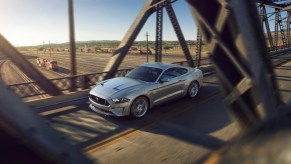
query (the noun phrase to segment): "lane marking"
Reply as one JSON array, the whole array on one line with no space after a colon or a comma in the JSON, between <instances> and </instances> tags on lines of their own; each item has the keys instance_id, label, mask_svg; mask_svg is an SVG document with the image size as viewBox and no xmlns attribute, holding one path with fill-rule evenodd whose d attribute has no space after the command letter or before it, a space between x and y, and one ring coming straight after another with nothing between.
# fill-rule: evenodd
<instances>
[{"instance_id":1,"label":"lane marking","mask_svg":"<svg viewBox=\"0 0 291 164\"><path fill-rule=\"evenodd\" d=\"M55 109L46 111L45 112L41 112L40 115L45 116L51 115L57 113L69 110L74 109L77 107L75 106L74 106L70 105L72 106L67 106L60 108Z\"/></svg>"},{"instance_id":2,"label":"lane marking","mask_svg":"<svg viewBox=\"0 0 291 164\"><path fill-rule=\"evenodd\" d=\"M94 152L98 151L105 148L118 142L126 139L139 133L144 131L149 128L152 127L157 124L165 121L175 116L177 116L186 112L192 109L193 108L182 108L184 109L174 111L169 113L161 118L151 123L145 125L140 128L136 129L134 128L130 128L123 131L112 136L102 140L90 145L83 148L83 149L86 154L90 154ZM202 99L197 105L199 106L203 104L220 94L220 91L215 91L217 92L214 92L208 96Z\"/></svg>"}]
</instances>

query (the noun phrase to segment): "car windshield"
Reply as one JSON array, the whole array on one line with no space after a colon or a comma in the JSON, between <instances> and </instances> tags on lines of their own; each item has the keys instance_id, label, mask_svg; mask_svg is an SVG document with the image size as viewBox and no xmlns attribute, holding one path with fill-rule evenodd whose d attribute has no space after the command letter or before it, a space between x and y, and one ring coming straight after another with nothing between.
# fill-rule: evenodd
<instances>
[{"instance_id":1,"label":"car windshield","mask_svg":"<svg viewBox=\"0 0 291 164\"><path fill-rule=\"evenodd\" d=\"M140 66L136 68L129 72L126 76L127 77L131 78L136 79L147 82L155 82L161 73L162 71L162 69L152 67L144 66Z\"/></svg>"}]
</instances>

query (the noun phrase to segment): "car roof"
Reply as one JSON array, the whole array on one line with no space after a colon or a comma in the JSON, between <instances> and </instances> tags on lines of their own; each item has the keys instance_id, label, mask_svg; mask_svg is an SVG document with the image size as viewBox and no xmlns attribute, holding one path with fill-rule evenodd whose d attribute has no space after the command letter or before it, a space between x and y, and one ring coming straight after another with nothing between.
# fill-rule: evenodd
<instances>
[{"instance_id":1,"label":"car roof","mask_svg":"<svg viewBox=\"0 0 291 164\"><path fill-rule=\"evenodd\" d=\"M147 66L152 67L159 68L164 70L172 67L181 67L181 66L174 64L168 63L154 62L149 62L151 63L147 63L140 65L143 66Z\"/></svg>"}]
</instances>

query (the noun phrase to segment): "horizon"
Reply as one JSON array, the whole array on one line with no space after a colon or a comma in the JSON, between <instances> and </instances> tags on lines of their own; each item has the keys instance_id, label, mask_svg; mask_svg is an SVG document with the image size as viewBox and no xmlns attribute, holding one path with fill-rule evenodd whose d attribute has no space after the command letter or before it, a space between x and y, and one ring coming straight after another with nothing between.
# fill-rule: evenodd
<instances>
[{"instance_id":1,"label":"horizon","mask_svg":"<svg viewBox=\"0 0 291 164\"><path fill-rule=\"evenodd\" d=\"M31 47L42 46L57 45L66 44L70 44L70 42L64 42L60 43L49 43L34 45L19 46L15 46L19 48L24 47L22 48L27 47ZM110 41L121 42L121 40L89 40L85 41L75 41L76 44L77 42L77 44L81 42L101 42L105 41L103 42ZM163 42L179 42L179 40L163 40ZM145 42L145 40L136 40L133 42ZM191 41L195 42L197 40L185 40L186 42ZM149 41L147 42L156 42L153 40Z\"/></svg>"}]
</instances>

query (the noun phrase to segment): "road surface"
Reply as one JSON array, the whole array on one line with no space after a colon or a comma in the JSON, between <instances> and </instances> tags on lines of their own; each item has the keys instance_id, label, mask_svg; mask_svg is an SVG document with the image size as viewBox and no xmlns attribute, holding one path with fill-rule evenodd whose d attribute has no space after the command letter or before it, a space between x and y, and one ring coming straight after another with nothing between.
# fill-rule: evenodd
<instances>
[{"instance_id":1,"label":"road surface","mask_svg":"<svg viewBox=\"0 0 291 164\"><path fill-rule=\"evenodd\" d=\"M56 107L52 107L54 110L49 109L43 110L40 114L48 120L50 124L69 139L73 144L84 150L84 153L97 163L193 163L235 136L239 133L239 128L236 123L230 120L227 108L223 103L223 98L215 76L209 76L204 79L207 83L203 86L199 95L196 99L191 99L183 98L151 109L143 119L135 119L128 117L118 118L101 116L91 111L88 107L88 100L81 101L68 105Z\"/></svg>"}]
</instances>

